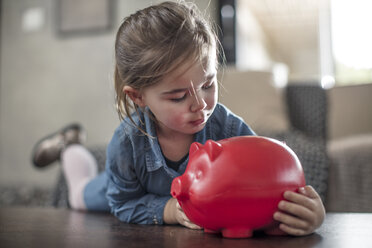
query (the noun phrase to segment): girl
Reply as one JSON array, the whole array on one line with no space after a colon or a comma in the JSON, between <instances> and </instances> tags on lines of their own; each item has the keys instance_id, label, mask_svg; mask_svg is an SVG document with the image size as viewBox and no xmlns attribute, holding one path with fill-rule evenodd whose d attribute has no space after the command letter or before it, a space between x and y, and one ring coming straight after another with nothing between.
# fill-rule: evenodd
<instances>
[{"instance_id":1,"label":"girl","mask_svg":"<svg viewBox=\"0 0 372 248\"><path fill-rule=\"evenodd\" d=\"M180 224L190 228L200 228L189 221L175 199L170 197L170 188L172 180L184 172L188 161L188 151L192 142L196 141L202 143L209 139L218 140L234 136L247 135L254 135L253 131L239 118L222 105L217 103L218 85L216 78L218 63L217 39L210 27L193 6L185 3L166 2L141 10L126 18L117 32L115 47L116 64L115 71L115 84L117 108L122 122L115 132L107 150L106 170L97 177L94 161L82 145L66 145L77 142L78 138L64 138L68 132L79 135L78 129L68 128L43 140L35 149L34 163L38 164L39 159L52 150L53 145L42 145L54 139L56 144L64 143L64 149L54 153L61 157L63 168L68 184L70 194L69 199L71 207L75 209L102 210L110 211L122 221L131 223L154 224ZM324 218L324 208L319 196L309 185L297 192L285 192L284 196L286 200L280 203L274 217L280 224L280 230L293 235L305 235L311 233L320 226Z\"/></svg>"}]
</instances>

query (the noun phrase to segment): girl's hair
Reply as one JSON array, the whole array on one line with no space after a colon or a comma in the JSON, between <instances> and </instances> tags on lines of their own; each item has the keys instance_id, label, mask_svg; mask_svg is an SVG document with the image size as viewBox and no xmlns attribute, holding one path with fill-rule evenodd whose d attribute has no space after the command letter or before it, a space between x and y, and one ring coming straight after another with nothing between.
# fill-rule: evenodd
<instances>
[{"instance_id":1,"label":"girl's hair","mask_svg":"<svg viewBox=\"0 0 372 248\"><path fill-rule=\"evenodd\" d=\"M140 91L144 88L157 83L166 75L173 71L183 62L193 60L204 61L211 58L215 59L218 58L217 39L215 33L194 5L190 3L180 2L165 2L141 10L125 18L118 30L115 43L115 57L116 61L115 70L115 79L116 101L117 111L121 120L128 116L133 124L135 124L144 134L145 132L136 125L131 117L131 113L135 110L138 114L138 106L130 100L123 90L124 86L128 85L135 89ZM211 51L216 54L211 56Z\"/></svg>"}]
</instances>

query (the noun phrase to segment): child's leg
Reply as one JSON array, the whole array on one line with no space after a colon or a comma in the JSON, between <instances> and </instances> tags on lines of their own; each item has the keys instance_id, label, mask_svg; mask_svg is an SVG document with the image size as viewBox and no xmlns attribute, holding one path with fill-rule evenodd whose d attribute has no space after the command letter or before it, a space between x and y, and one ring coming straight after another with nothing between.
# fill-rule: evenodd
<instances>
[{"instance_id":1,"label":"child's leg","mask_svg":"<svg viewBox=\"0 0 372 248\"><path fill-rule=\"evenodd\" d=\"M69 193L69 201L71 208L78 210L110 211L110 209L105 195L107 186L107 177L105 171L98 175L97 174L97 166L95 158L92 155L83 145L69 145L62 153L61 158L63 171L67 182Z\"/></svg>"},{"instance_id":2,"label":"child's leg","mask_svg":"<svg viewBox=\"0 0 372 248\"><path fill-rule=\"evenodd\" d=\"M78 144L68 146L62 153L61 156L62 167L67 183L69 194L69 201L71 208L79 210L87 209L86 205L84 201L84 190L86 185L93 179L97 176L97 165L95 160L91 153L83 146Z\"/></svg>"},{"instance_id":3,"label":"child's leg","mask_svg":"<svg viewBox=\"0 0 372 248\"><path fill-rule=\"evenodd\" d=\"M103 211L110 212L110 208L106 197L107 185L108 178L106 172L104 171L97 176L87 184L86 185L84 191L84 201L88 210L101 211Z\"/></svg>"}]
</instances>

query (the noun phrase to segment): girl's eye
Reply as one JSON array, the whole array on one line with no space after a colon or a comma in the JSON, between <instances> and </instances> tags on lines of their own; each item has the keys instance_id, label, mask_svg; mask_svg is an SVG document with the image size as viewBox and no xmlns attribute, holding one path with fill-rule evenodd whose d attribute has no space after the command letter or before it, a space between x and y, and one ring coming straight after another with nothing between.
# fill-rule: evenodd
<instances>
[{"instance_id":1,"label":"girl's eye","mask_svg":"<svg viewBox=\"0 0 372 248\"><path fill-rule=\"evenodd\" d=\"M186 97L186 94L182 95L184 96L177 98L175 98L169 99L174 102L179 102L183 101Z\"/></svg>"},{"instance_id":2,"label":"girl's eye","mask_svg":"<svg viewBox=\"0 0 372 248\"><path fill-rule=\"evenodd\" d=\"M212 88L214 85L214 81L208 83L204 85L203 86L202 88L204 89L204 90Z\"/></svg>"}]
</instances>

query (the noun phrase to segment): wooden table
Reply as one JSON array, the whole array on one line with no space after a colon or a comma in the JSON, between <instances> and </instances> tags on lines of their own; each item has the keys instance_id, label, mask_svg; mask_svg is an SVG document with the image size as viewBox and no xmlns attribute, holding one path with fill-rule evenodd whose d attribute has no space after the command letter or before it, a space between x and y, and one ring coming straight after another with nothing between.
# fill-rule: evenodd
<instances>
[{"instance_id":1,"label":"wooden table","mask_svg":"<svg viewBox=\"0 0 372 248\"><path fill-rule=\"evenodd\" d=\"M161 226L128 224L122 223L109 214L80 212L64 209L42 208L0 208L0 247L105 247L114 248L149 247L153 248L162 247L208 248L229 247L233 248L248 247L262 248L267 247L303 248L312 247L372 247L372 214L340 213L328 213L325 222L317 232L311 235L303 237L279 236L271 236L259 235L249 239L227 239L215 234L207 234L199 230L192 230L178 226Z\"/></svg>"}]
</instances>

